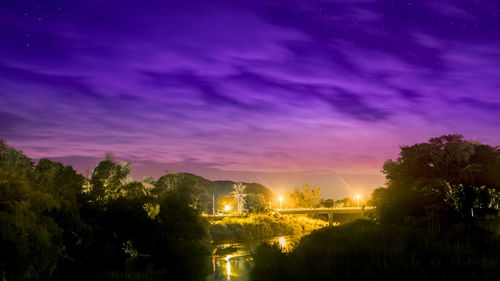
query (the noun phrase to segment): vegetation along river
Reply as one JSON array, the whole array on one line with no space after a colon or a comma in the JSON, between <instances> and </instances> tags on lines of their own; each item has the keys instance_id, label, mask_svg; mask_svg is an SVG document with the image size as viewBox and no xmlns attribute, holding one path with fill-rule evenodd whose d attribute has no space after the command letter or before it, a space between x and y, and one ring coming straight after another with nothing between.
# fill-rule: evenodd
<instances>
[{"instance_id":1,"label":"vegetation along river","mask_svg":"<svg viewBox=\"0 0 500 281\"><path fill-rule=\"evenodd\" d=\"M263 240L255 240L243 242L228 242L215 244L215 249L212 255L212 272L207 276L207 281L218 281L223 280L244 281L249 280L249 275L253 264L252 257L252 252L261 244L265 242L272 244L277 243L283 251L287 252L293 249L293 248L303 235L296 235L294 236L281 236Z\"/></svg>"}]
</instances>

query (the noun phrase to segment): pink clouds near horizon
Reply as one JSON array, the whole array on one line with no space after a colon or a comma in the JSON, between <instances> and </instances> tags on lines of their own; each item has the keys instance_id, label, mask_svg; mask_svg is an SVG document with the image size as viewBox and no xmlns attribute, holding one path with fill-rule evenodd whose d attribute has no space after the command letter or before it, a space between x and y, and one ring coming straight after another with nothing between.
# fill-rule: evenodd
<instances>
[{"instance_id":1,"label":"pink clouds near horizon","mask_svg":"<svg viewBox=\"0 0 500 281\"><path fill-rule=\"evenodd\" d=\"M141 5L130 1L110 2L92 1L24 1L0 4L0 30L4 43L0 45L0 138L34 158L100 157L109 151L139 167L143 163L157 163L157 170L172 163L198 164L207 168L190 168L214 177L226 175L236 179L253 178L247 173L274 173L278 179L284 173L307 173L300 182L320 177L317 170L335 174L377 175L379 180L368 180L363 185L373 188L381 183L380 167L385 160L397 157L399 146L425 141L431 137L454 133L493 145L500 145L500 18L500 5L494 1L471 3L467 1L445 1L440 4L392 1L292 1L279 4L267 1L211 1L153 2ZM190 166L180 165L188 172Z\"/></svg>"}]
</instances>

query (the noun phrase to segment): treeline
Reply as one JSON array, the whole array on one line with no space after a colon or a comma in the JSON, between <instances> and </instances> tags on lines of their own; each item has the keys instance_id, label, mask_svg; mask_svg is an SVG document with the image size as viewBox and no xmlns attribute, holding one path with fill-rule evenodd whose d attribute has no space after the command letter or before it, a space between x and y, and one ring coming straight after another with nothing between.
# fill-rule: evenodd
<instances>
[{"instance_id":1,"label":"treeline","mask_svg":"<svg viewBox=\"0 0 500 281\"><path fill-rule=\"evenodd\" d=\"M262 245L254 255L255 264L251 276L252 280L268 281L285 280L437 280L497 280L500 275L500 237L498 232L500 201L500 148L466 140L460 135L449 135L431 139L427 142L401 148L400 156L396 159L387 161L383 168L387 181L386 186L372 192L372 203L377 207L376 214L371 221L361 220L337 227L320 229L301 239L297 247L290 253L281 253L279 245ZM490 227L483 226L485 219L491 222Z\"/></svg>"},{"instance_id":2,"label":"treeline","mask_svg":"<svg viewBox=\"0 0 500 281\"><path fill-rule=\"evenodd\" d=\"M36 164L21 152L0 141L0 279L5 280L73 280L78 279L95 280L104 279L113 272L148 272L160 278L176 278L184 280L199 280L207 271L209 252L204 246L207 238L206 223L195 208L200 202L193 182L188 179L163 184L168 180L155 182L151 179L136 181L130 177L130 167L126 162L117 163L109 155L95 168L89 178L80 175L71 167L43 159Z\"/></svg>"},{"instance_id":3,"label":"treeline","mask_svg":"<svg viewBox=\"0 0 500 281\"><path fill-rule=\"evenodd\" d=\"M300 208L321 208L344 207L358 207L358 198L346 198L337 200L331 199L321 199L321 187L312 187L307 184L301 187L295 188L290 192L286 192L286 198L283 198L285 202L283 203L283 207ZM359 197L359 205L360 207L373 205L373 201L368 198L363 198Z\"/></svg>"}]
</instances>

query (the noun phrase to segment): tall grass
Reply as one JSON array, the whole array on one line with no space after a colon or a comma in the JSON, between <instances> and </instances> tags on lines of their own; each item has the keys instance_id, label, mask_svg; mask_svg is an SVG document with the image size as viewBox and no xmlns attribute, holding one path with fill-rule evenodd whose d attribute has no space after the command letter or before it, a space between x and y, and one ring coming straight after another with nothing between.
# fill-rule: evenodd
<instances>
[{"instance_id":1,"label":"tall grass","mask_svg":"<svg viewBox=\"0 0 500 281\"><path fill-rule=\"evenodd\" d=\"M291 253L282 253L277 245L264 245L258 248L254 257L255 264L251 276L253 281L276 280L420 280L499 280L500 268L500 242L498 237L491 236L478 230L464 230L435 233L403 226L382 226L369 221L360 220L343 226L318 230L303 238Z\"/></svg>"},{"instance_id":2,"label":"tall grass","mask_svg":"<svg viewBox=\"0 0 500 281\"><path fill-rule=\"evenodd\" d=\"M326 222L302 216L292 216L276 214L255 214L241 218L227 217L220 221L213 222L209 227L209 232L212 239L216 241L233 240L246 240L261 239L284 235L292 235L307 232L326 226Z\"/></svg>"}]
</instances>

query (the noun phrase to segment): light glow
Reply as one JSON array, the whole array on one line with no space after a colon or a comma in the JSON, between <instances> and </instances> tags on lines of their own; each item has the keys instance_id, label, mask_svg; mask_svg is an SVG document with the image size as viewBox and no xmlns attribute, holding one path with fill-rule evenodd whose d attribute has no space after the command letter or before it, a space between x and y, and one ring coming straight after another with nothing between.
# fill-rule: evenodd
<instances>
[{"instance_id":1,"label":"light glow","mask_svg":"<svg viewBox=\"0 0 500 281\"><path fill-rule=\"evenodd\" d=\"M286 249L287 247L287 242L286 238L282 236L283 237L280 237L278 238L278 242L280 246L282 249Z\"/></svg>"},{"instance_id":2,"label":"light glow","mask_svg":"<svg viewBox=\"0 0 500 281\"><path fill-rule=\"evenodd\" d=\"M233 255L227 255L224 259L226 262L226 276L229 281L231 279L231 275L233 275L232 270L231 272L231 268L230 259L235 256Z\"/></svg>"}]
</instances>

